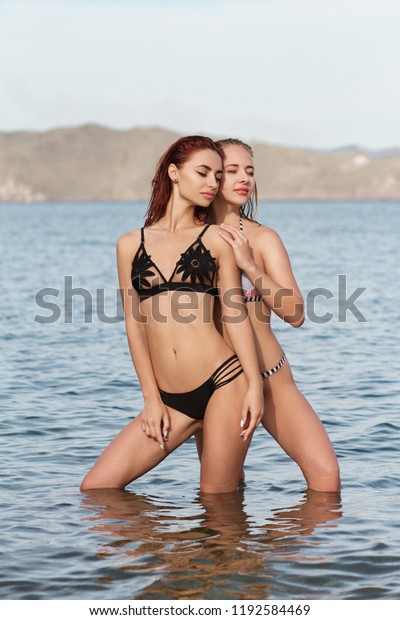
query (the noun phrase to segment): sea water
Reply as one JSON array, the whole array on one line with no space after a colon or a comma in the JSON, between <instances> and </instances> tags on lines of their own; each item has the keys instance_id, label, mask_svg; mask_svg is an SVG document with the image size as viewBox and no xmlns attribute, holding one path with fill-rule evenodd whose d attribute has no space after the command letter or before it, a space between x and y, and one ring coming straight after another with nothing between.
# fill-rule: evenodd
<instances>
[{"instance_id":1,"label":"sea water","mask_svg":"<svg viewBox=\"0 0 400 620\"><path fill-rule=\"evenodd\" d=\"M275 318L273 326L290 360L297 383L320 416L332 440L340 462L343 487L341 496L308 492L297 467L261 428L257 429L245 466L245 485L235 496L208 498L199 495L199 467L194 441L190 440L162 464L124 490L80 494L80 480L115 434L141 410L142 396L129 354L118 298L115 245L120 234L143 225L144 203L106 203L0 204L1 240L0 345L1 349L1 427L0 595L1 599L390 599L400 596L400 466L398 311L399 307L398 258L399 203L262 203L257 219L278 231L288 250L297 279L307 303L307 321L297 331Z\"/></svg>"}]
</instances>

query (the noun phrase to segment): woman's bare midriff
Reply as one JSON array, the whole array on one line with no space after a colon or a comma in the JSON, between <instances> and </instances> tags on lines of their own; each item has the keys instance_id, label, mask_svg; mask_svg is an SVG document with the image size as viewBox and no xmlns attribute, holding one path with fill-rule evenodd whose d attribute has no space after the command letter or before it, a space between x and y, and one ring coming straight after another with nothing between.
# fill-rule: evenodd
<instances>
[{"instance_id":1,"label":"woman's bare midriff","mask_svg":"<svg viewBox=\"0 0 400 620\"><path fill-rule=\"evenodd\" d=\"M214 301L211 295L192 292L175 292L162 293L141 303L141 313L146 319L146 333L155 377L159 388L165 391L178 393L192 390L205 382L222 363L233 354L233 350L224 340L213 323L213 309Z\"/></svg>"},{"instance_id":2,"label":"woman's bare midriff","mask_svg":"<svg viewBox=\"0 0 400 620\"><path fill-rule=\"evenodd\" d=\"M250 302L246 304L249 317L253 328L260 371L263 372L272 368L279 362L283 354L283 350L271 328L271 312L261 300L260 302ZM222 332L225 341L230 344L229 336L226 330L225 324L220 322L220 310L218 307L215 314L217 324L222 325Z\"/></svg>"}]
</instances>

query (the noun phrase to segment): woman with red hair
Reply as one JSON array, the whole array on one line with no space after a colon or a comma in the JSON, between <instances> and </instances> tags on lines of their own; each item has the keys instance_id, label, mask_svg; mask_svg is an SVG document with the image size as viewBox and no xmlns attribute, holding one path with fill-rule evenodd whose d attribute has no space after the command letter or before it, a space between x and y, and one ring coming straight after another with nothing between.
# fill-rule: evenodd
<instances>
[{"instance_id":1,"label":"woman with red hair","mask_svg":"<svg viewBox=\"0 0 400 620\"><path fill-rule=\"evenodd\" d=\"M82 482L81 490L100 488L122 488L154 467L192 435L203 428L204 444L201 465L200 490L210 493L232 492L237 489L250 437L263 415L262 383L259 375L256 351L246 311L241 298L239 273L232 250L219 235L218 227L207 224L208 210L217 192L222 174L222 151L209 137L189 136L174 143L160 159L153 182L153 190L144 227L121 236L117 243L117 262L129 347L143 393L144 410L125 427L104 451ZM224 321L233 347L226 343L212 321L214 300L219 294Z\"/></svg>"}]
</instances>

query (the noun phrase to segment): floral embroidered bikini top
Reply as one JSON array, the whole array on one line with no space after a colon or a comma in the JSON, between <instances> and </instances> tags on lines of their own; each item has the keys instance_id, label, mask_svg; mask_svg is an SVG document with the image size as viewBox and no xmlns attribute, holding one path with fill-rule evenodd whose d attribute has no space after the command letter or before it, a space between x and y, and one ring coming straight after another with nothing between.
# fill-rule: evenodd
<instances>
[{"instance_id":1,"label":"floral embroidered bikini top","mask_svg":"<svg viewBox=\"0 0 400 620\"><path fill-rule=\"evenodd\" d=\"M204 234L210 225L204 227L199 235L195 240L185 251L177 262L173 272L168 281L147 252L144 243L144 228L141 228L141 243L132 262L131 279L133 287L137 292L141 301L166 291L192 291L210 294L214 296L218 296L218 290L214 285L216 269L216 260L205 246L202 240Z\"/></svg>"}]
</instances>

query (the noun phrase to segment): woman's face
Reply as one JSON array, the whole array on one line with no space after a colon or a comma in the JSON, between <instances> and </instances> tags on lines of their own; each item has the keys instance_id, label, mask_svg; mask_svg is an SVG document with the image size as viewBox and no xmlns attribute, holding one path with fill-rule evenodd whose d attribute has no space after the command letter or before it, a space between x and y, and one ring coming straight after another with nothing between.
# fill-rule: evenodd
<instances>
[{"instance_id":1,"label":"woman's face","mask_svg":"<svg viewBox=\"0 0 400 620\"><path fill-rule=\"evenodd\" d=\"M208 207L213 200L218 190L223 173L222 161L219 155L214 151L210 149L203 149L194 153L180 168L173 166L170 170L170 176L178 190L180 197L190 204L204 207Z\"/></svg>"},{"instance_id":2,"label":"woman's face","mask_svg":"<svg viewBox=\"0 0 400 620\"><path fill-rule=\"evenodd\" d=\"M237 145L229 145L224 147L225 158L224 163L224 171L219 193L227 203L238 206L242 206L247 203L254 190L255 184L253 159L250 154L244 147Z\"/></svg>"}]
</instances>

